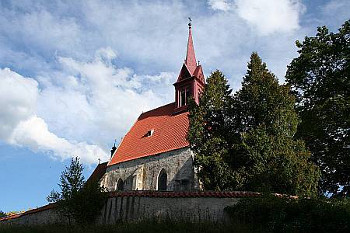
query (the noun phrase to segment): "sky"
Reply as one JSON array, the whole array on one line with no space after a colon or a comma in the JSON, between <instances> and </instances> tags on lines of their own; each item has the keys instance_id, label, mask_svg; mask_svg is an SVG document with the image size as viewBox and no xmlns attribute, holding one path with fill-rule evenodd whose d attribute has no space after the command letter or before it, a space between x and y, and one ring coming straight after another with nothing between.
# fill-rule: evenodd
<instances>
[{"instance_id":1,"label":"sky","mask_svg":"<svg viewBox=\"0 0 350 233\"><path fill-rule=\"evenodd\" d=\"M100 160L108 162L110 149L115 139L118 143L142 112L174 101L174 84L185 57L188 32L188 17L192 17L192 29L196 57L203 67L206 76L217 69L223 72L234 91L239 89L247 68L247 63L252 52L256 51L282 84L288 64L298 55L295 41L315 35L317 27L325 25L332 31L336 31L350 16L350 0L190 0L186 1L80 0L71 1L65 0L48 1L44 0L1 0L0 5L0 210L7 212L25 210L46 204L46 198L52 189L58 189L59 176L73 157L78 156L85 167L84 174L87 179Z\"/></svg>"}]
</instances>

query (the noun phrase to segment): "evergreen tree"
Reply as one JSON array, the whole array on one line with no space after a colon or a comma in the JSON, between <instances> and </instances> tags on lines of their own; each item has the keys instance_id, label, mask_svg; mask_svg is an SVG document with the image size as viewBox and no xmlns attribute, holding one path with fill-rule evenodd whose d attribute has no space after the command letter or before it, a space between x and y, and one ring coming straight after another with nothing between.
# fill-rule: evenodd
<instances>
[{"instance_id":1,"label":"evergreen tree","mask_svg":"<svg viewBox=\"0 0 350 233\"><path fill-rule=\"evenodd\" d=\"M311 195L315 194L319 176L318 168L309 161L310 154L305 148L303 141L293 139L298 123L298 118L294 108L294 97L289 94L289 87L279 85L274 75L268 71L266 67L257 54L253 53L248 67L248 71L243 81L241 90L233 97L227 81L221 72L215 71L207 80L207 84L198 106L192 101L189 107L189 115L190 125L188 137L191 147L195 154L195 164L199 170L199 177L203 184L205 189L214 190L244 190L277 192L282 193Z\"/></svg>"},{"instance_id":2,"label":"evergreen tree","mask_svg":"<svg viewBox=\"0 0 350 233\"><path fill-rule=\"evenodd\" d=\"M307 37L301 44L298 40L296 44L299 49L299 56L292 61L288 68L286 79L291 86L294 93L297 97L296 109L301 117L301 123L298 128L297 137L305 140L306 144L312 153L312 158L320 167L322 173L321 186L321 191L341 195L345 195L350 196L350 20L344 23L337 33L330 33L326 27L319 27L315 37Z\"/></svg>"},{"instance_id":3,"label":"evergreen tree","mask_svg":"<svg viewBox=\"0 0 350 233\"><path fill-rule=\"evenodd\" d=\"M188 136L191 148L196 155L194 163L199 168L198 175L203 184L205 189L210 190L223 190L232 188L232 172L224 159L230 154L230 136L232 129L232 125L231 120L228 115L232 106L232 98L230 89L227 81L223 74L217 70L210 75L207 79L207 84L204 91L201 96L199 106L193 101L190 102L189 111L189 116L190 126Z\"/></svg>"},{"instance_id":4,"label":"evergreen tree","mask_svg":"<svg viewBox=\"0 0 350 233\"><path fill-rule=\"evenodd\" d=\"M100 212L107 196L104 192L104 189L100 187L97 180L92 180L88 182L84 182L83 167L77 156L76 158L72 159L70 166L63 171L60 177L60 182L59 186L62 191L58 192L53 190L47 198L48 202L57 203L57 207L60 214L64 217L66 217L69 223L73 221L79 224L88 224L93 222Z\"/></svg>"},{"instance_id":5,"label":"evergreen tree","mask_svg":"<svg viewBox=\"0 0 350 233\"><path fill-rule=\"evenodd\" d=\"M6 214L6 213L0 210L0 218L8 216Z\"/></svg>"},{"instance_id":6,"label":"evergreen tree","mask_svg":"<svg viewBox=\"0 0 350 233\"><path fill-rule=\"evenodd\" d=\"M241 135L240 142L233 145L234 150L232 154L230 163L238 184L237 189L260 191L270 191L295 195L312 195L316 193L319 176L318 168L314 164L309 161L310 154L306 149L303 141L293 139L298 123L298 117L294 109L294 105L295 101L293 96L289 94L289 87L284 85L279 85L275 76L267 70L266 65L255 52L253 53L248 67L248 71L243 81L241 90L237 92L234 98L233 118L235 123L235 127Z\"/></svg>"}]
</instances>

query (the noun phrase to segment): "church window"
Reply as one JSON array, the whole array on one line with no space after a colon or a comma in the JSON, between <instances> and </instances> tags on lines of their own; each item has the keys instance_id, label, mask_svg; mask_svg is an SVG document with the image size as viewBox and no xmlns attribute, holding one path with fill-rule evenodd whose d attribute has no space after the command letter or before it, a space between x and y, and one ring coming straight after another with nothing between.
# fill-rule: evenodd
<instances>
[{"instance_id":1,"label":"church window","mask_svg":"<svg viewBox=\"0 0 350 233\"><path fill-rule=\"evenodd\" d=\"M159 174L158 179L158 188L156 188L160 191L166 191L167 189L167 174L165 170L163 169L162 169Z\"/></svg>"},{"instance_id":2,"label":"church window","mask_svg":"<svg viewBox=\"0 0 350 233\"><path fill-rule=\"evenodd\" d=\"M124 183L122 179L118 179L117 184L116 190L119 191L123 191L124 189Z\"/></svg>"},{"instance_id":3,"label":"church window","mask_svg":"<svg viewBox=\"0 0 350 233\"><path fill-rule=\"evenodd\" d=\"M180 96L180 106L184 106L186 103L186 93L184 88L182 91L181 89Z\"/></svg>"}]
</instances>

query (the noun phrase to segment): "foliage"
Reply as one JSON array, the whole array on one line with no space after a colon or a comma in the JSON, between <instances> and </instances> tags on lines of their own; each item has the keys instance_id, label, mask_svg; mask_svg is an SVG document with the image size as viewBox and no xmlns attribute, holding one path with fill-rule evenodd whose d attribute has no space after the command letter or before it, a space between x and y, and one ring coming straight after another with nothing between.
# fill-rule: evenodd
<instances>
[{"instance_id":1,"label":"foliage","mask_svg":"<svg viewBox=\"0 0 350 233\"><path fill-rule=\"evenodd\" d=\"M266 67L257 54L253 53L248 67L248 71L242 83L242 89L233 96L226 79L220 71L214 71L207 80L207 84L198 106L193 101L189 107L189 113L190 125L188 137L191 147L195 154L195 164L199 169L199 177L203 183L205 189L214 190L239 190L268 191L292 194L309 195L315 194L319 177L319 172L316 166L309 161L310 154L305 148L303 141L293 139L298 123L297 115L294 109L294 99L287 86L279 85L274 75L268 71Z\"/></svg>"},{"instance_id":2,"label":"foliage","mask_svg":"<svg viewBox=\"0 0 350 233\"><path fill-rule=\"evenodd\" d=\"M31 226L0 226L0 233L132 233L136 232L149 233L180 233L184 232L191 233L220 233L224 232L233 233L250 233L259 232L251 230L249 226L243 225L221 224L206 222L196 223L180 221L176 222L163 221L159 222L153 221L140 221L142 222L120 223L113 225L92 225L87 228L74 225L69 226L65 225L53 225Z\"/></svg>"},{"instance_id":3,"label":"foliage","mask_svg":"<svg viewBox=\"0 0 350 233\"><path fill-rule=\"evenodd\" d=\"M267 232L321 232L350 232L350 199L294 199L286 197L266 196L263 198L242 199L237 205L225 208L225 210L233 220L239 221L243 224L250 225L258 229L263 229Z\"/></svg>"},{"instance_id":4,"label":"foliage","mask_svg":"<svg viewBox=\"0 0 350 233\"><path fill-rule=\"evenodd\" d=\"M242 89L237 92L234 97L233 117L236 131L240 133L240 140L232 146L234 148L230 163L237 181L237 188L245 190L264 191L269 191L289 194L294 195L314 195L317 190L317 186L319 178L319 172L317 167L309 161L310 154L306 149L303 141L293 139L298 123L298 118L294 108L295 101L293 96L289 94L289 87L284 85L279 85L275 76L267 70L266 65L255 52L253 53L248 67L248 71L242 83Z\"/></svg>"},{"instance_id":5,"label":"foliage","mask_svg":"<svg viewBox=\"0 0 350 233\"><path fill-rule=\"evenodd\" d=\"M195 165L199 168L198 175L205 188L209 190L224 190L232 187L232 170L230 173L230 168L224 159L230 155L231 133L233 129L230 119L228 115L232 106L232 99L231 92L227 80L221 72L217 70L210 75L207 79L207 84L205 89L201 96L199 106L192 100L189 105L189 116L190 126L188 136L191 148L195 153Z\"/></svg>"},{"instance_id":6,"label":"foliage","mask_svg":"<svg viewBox=\"0 0 350 233\"><path fill-rule=\"evenodd\" d=\"M0 218L8 216L6 214L6 213L0 210Z\"/></svg>"},{"instance_id":7,"label":"foliage","mask_svg":"<svg viewBox=\"0 0 350 233\"><path fill-rule=\"evenodd\" d=\"M306 144L311 151L313 160L320 166L322 174L321 184L322 192L328 192L338 195L350 195L350 80L350 20L344 23L337 33L329 32L326 27L319 27L315 37L306 37L302 43L297 40L296 44L299 49L299 57L295 58L288 67L286 78L297 98L296 108L300 116L302 121L298 128L297 137L305 140Z\"/></svg>"},{"instance_id":8,"label":"foliage","mask_svg":"<svg viewBox=\"0 0 350 233\"><path fill-rule=\"evenodd\" d=\"M79 224L93 223L94 220L98 215L106 199L106 193L104 193L104 189L99 186L98 181L92 180L88 182L84 182L84 176L82 175L83 167L80 163L78 157L72 159L70 166L63 171L60 177L60 182L59 186L62 191L58 192L53 190L47 198L48 202L53 202L58 204L58 209L61 214L68 219L69 224L74 220Z\"/></svg>"}]
</instances>

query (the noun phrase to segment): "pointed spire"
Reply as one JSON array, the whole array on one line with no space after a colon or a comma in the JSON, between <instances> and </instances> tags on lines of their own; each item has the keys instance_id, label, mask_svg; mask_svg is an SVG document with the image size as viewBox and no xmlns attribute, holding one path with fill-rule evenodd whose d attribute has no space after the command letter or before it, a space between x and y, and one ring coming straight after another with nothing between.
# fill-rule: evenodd
<instances>
[{"instance_id":1,"label":"pointed spire","mask_svg":"<svg viewBox=\"0 0 350 233\"><path fill-rule=\"evenodd\" d=\"M191 74L192 76L197 66L194 49L192 35L192 31L191 18L189 18L189 24L188 22L189 30L189 34L187 46L187 52L186 56L185 63Z\"/></svg>"}]
</instances>

